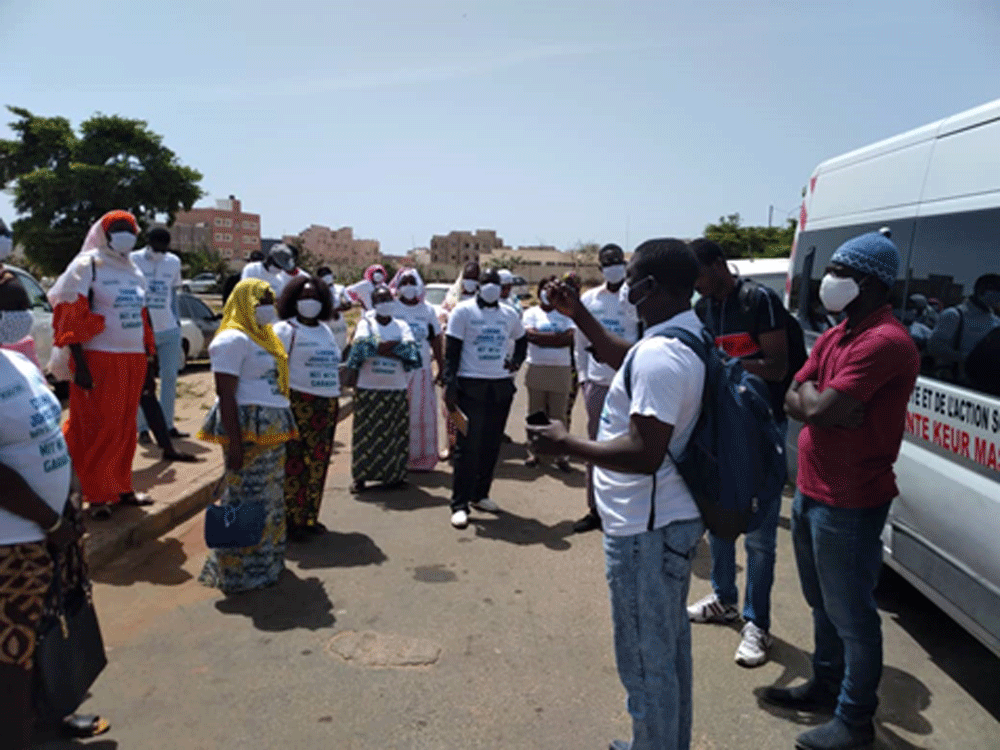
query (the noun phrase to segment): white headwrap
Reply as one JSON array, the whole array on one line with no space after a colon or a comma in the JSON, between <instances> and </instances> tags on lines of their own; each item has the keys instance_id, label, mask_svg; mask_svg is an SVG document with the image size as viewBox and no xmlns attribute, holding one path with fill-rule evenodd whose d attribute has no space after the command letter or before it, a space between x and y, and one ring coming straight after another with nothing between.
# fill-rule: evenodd
<instances>
[{"instance_id":1,"label":"white headwrap","mask_svg":"<svg viewBox=\"0 0 1000 750\"><path fill-rule=\"evenodd\" d=\"M93 266L99 267L103 265L139 272L137 268L128 256L124 258L112 251L108 245L107 236L103 225L104 215L92 225L85 238L81 249L50 289L47 296L50 303L53 307L63 303L74 303L81 296L87 297L93 278Z\"/></svg>"}]
</instances>

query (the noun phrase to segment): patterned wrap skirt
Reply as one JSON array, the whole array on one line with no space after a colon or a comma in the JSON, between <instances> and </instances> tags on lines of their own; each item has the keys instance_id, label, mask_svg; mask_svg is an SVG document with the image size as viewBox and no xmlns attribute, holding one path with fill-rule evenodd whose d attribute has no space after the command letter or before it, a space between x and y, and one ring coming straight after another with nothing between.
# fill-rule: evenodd
<instances>
[{"instance_id":1,"label":"patterned wrap skirt","mask_svg":"<svg viewBox=\"0 0 1000 750\"><path fill-rule=\"evenodd\" d=\"M392 484L404 480L409 450L409 408L406 390L376 390L355 388L352 439L352 477L355 482L370 481Z\"/></svg>"},{"instance_id":2,"label":"patterned wrap skirt","mask_svg":"<svg viewBox=\"0 0 1000 750\"><path fill-rule=\"evenodd\" d=\"M44 611L45 600L52 583L54 566L46 542L38 542L0 546L0 664L15 666L30 672L33 668L33 658L37 642L37 629Z\"/></svg>"},{"instance_id":3,"label":"patterned wrap skirt","mask_svg":"<svg viewBox=\"0 0 1000 750\"><path fill-rule=\"evenodd\" d=\"M244 438L244 460L242 469L227 474L228 488L227 502L263 502L267 510L264 532L261 541L256 546L230 549L211 549L199 578L200 583L219 589L227 594L262 588L276 583L283 569L286 545L286 515L284 485L285 471L285 441L298 436L291 410L241 404L238 410ZM227 442L216 405L209 414L198 438L221 443Z\"/></svg>"},{"instance_id":4,"label":"patterned wrap skirt","mask_svg":"<svg viewBox=\"0 0 1000 750\"><path fill-rule=\"evenodd\" d=\"M332 450L338 415L338 398L323 397L292 390L290 394L291 409L299 430L299 439L290 440L286 445L284 489L287 521L290 527L314 526L317 522Z\"/></svg>"},{"instance_id":5,"label":"patterned wrap skirt","mask_svg":"<svg viewBox=\"0 0 1000 750\"><path fill-rule=\"evenodd\" d=\"M408 373L409 425L410 435L408 469L415 471L432 471L439 460L438 451L437 416L436 404L437 400L433 377L429 365Z\"/></svg>"}]
</instances>

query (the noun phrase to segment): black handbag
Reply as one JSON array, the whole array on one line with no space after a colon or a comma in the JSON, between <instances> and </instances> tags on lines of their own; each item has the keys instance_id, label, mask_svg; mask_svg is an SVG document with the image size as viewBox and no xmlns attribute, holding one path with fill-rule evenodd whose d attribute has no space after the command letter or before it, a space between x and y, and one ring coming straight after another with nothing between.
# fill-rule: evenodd
<instances>
[{"instance_id":1,"label":"black handbag","mask_svg":"<svg viewBox=\"0 0 1000 750\"><path fill-rule=\"evenodd\" d=\"M53 553L54 573L45 613L39 624L35 656L35 709L38 717L47 722L54 723L75 712L83 702L94 682L108 663L93 601L91 583L82 575L78 585L70 591L64 591L62 553Z\"/></svg>"},{"instance_id":2,"label":"black handbag","mask_svg":"<svg viewBox=\"0 0 1000 750\"><path fill-rule=\"evenodd\" d=\"M209 505L205 514L205 540L207 547L215 549L226 549L252 547L258 545L263 537L266 521L267 510L264 502L228 502L228 486L219 494L219 489L226 485L224 476L213 494L223 503Z\"/></svg>"}]
</instances>

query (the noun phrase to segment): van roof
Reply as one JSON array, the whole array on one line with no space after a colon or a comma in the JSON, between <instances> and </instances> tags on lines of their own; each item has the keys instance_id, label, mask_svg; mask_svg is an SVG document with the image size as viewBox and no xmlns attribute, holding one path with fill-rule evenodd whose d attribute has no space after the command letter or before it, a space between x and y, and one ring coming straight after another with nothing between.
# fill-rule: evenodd
<instances>
[{"instance_id":1,"label":"van roof","mask_svg":"<svg viewBox=\"0 0 1000 750\"><path fill-rule=\"evenodd\" d=\"M728 265L741 276L752 277L756 275L786 274L789 266L789 258L762 258L760 259L744 259L728 260Z\"/></svg>"}]
</instances>

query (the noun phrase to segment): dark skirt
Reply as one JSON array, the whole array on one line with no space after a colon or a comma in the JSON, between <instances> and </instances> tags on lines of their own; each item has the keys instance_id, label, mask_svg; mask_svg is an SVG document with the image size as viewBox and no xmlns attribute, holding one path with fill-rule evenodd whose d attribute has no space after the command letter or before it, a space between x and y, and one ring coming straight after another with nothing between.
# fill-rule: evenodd
<instances>
[{"instance_id":1,"label":"dark skirt","mask_svg":"<svg viewBox=\"0 0 1000 750\"><path fill-rule=\"evenodd\" d=\"M355 482L373 481L391 484L404 480L406 473L406 466L409 450L409 408L406 390L372 390L355 388L352 440L352 477Z\"/></svg>"},{"instance_id":2,"label":"dark skirt","mask_svg":"<svg viewBox=\"0 0 1000 750\"><path fill-rule=\"evenodd\" d=\"M290 404L299 432L299 438L291 440L286 444L285 479L284 486L287 520L289 527L314 526L317 522L332 450L338 413L338 398L321 397L292 390L290 396Z\"/></svg>"}]
</instances>

